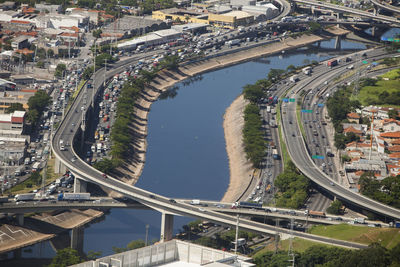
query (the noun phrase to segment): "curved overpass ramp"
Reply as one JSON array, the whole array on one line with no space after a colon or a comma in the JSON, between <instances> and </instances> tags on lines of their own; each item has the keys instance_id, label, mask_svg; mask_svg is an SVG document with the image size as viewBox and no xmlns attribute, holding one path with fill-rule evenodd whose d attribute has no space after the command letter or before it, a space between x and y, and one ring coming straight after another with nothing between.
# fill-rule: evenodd
<instances>
[{"instance_id":1,"label":"curved overpass ramp","mask_svg":"<svg viewBox=\"0 0 400 267\"><path fill-rule=\"evenodd\" d=\"M382 9L387 10L394 13L400 14L400 8L396 6L390 5L384 1L376 0L371 0L372 3Z\"/></svg>"}]
</instances>

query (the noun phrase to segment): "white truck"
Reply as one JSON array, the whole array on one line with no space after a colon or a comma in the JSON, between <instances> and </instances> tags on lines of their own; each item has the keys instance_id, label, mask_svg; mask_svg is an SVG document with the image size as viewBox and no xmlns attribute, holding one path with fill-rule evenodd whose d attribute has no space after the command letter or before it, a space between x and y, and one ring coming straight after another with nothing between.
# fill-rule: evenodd
<instances>
[{"instance_id":1,"label":"white truck","mask_svg":"<svg viewBox=\"0 0 400 267\"><path fill-rule=\"evenodd\" d=\"M290 77L290 81L294 83L295 83L300 80L299 79L298 75L294 75Z\"/></svg>"},{"instance_id":2,"label":"white truck","mask_svg":"<svg viewBox=\"0 0 400 267\"><path fill-rule=\"evenodd\" d=\"M227 45L230 46L238 45L240 44L240 40L238 39L232 39L234 40L230 40L224 43Z\"/></svg>"},{"instance_id":3,"label":"white truck","mask_svg":"<svg viewBox=\"0 0 400 267\"><path fill-rule=\"evenodd\" d=\"M102 146L102 144L101 143L97 143L97 152L101 152Z\"/></svg>"},{"instance_id":4,"label":"white truck","mask_svg":"<svg viewBox=\"0 0 400 267\"><path fill-rule=\"evenodd\" d=\"M65 151L65 148L64 143L62 139L61 138L59 142L60 148L61 151Z\"/></svg>"},{"instance_id":5,"label":"white truck","mask_svg":"<svg viewBox=\"0 0 400 267\"><path fill-rule=\"evenodd\" d=\"M305 75L310 75L312 70L312 67L310 66L303 68L302 71Z\"/></svg>"},{"instance_id":6,"label":"white truck","mask_svg":"<svg viewBox=\"0 0 400 267\"><path fill-rule=\"evenodd\" d=\"M191 200L190 204L193 205L200 205L200 200L198 199L194 199L192 200Z\"/></svg>"},{"instance_id":7,"label":"white truck","mask_svg":"<svg viewBox=\"0 0 400 267\"><path fill-rule=\"evenodd\" d=\"M40 162L35 162L32 167L32 171L34 172L39 170L40 168Z\"/></svg>"},{"instance_id":8,"label":"white truck","mask_svg":"<svg viewBox=\"0 0 400 267\"><path fill-rule=\"evenodd\" d=\"M25 166L26 165L29 165L31 161L29 157L26 157L24 161Z\"/></svg>"},{"instance_id":9,"label":"white truck","mask_svg":"<svg viewBox=\"0 0 400 267\"><path fill-rule=\"evenodd\" d=\"M50 185L47 190L46 193L50 194L54 193L57 187L56 185Z\"/></svg>"},{"instance_id":10,"label":"white truck","mask_svg":"<svg viewBox=\"0 0 400 267\"><path fill-rule=\"evenodd\" d=\"M365 224L365 218L359 217L360 218L355 218L354 221L354 223L363 224Z\"/></svg>"},{"instance_id":11,"label":"white truck","mask_svg":"<svg viewBox=\"0 0 400 267\"><path fill-rule=\"evenodd\" d=\"M16 202L21 201L27 201L32 200L34 199L36 194L34 193L27 193L25 194L19 194L15 195L15 200Z\"/></svg>"}]
</instances>

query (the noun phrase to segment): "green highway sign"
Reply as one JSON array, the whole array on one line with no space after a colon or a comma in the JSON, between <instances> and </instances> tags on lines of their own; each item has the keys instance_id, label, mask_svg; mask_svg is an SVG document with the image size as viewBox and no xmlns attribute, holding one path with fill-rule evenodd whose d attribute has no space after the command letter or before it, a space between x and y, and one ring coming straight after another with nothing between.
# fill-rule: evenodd
<instances>
[{"instance_id":1,"label":"green highway sign","mask_svg":"<svg viewBox=\"0 0 400 267\"><path fill-rule=\"evenodd\" d=\"M308 110L302 109L301 112L306 113L311 113L314 111L312 110Z\"/></svg>"},{"instance_id":2,"label":"green highway sign","mask_svg":"<svg viewBox=\"0 0 400 267\"><path fill-rule=\"evenodd\" d=\"M295 102L295 98L289 98L289 102Z\"/></svg>"},{"instance_id":3,"label":"green highway sign","mask_svg":"<svg viewBox=\"0 0 400 267\"><path fill-rule=\"evenodd\" d=\"M368 64L368 61L365 60L361 62L364 64Z\"/></svg>"}]
</instances>

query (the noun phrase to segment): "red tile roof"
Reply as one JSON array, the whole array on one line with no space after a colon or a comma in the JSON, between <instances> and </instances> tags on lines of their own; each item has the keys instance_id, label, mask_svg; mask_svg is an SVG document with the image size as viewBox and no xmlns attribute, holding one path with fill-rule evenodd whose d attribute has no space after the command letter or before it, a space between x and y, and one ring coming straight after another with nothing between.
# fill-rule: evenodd
<instances>
[{"instance_id":1,"label":"red tile roof","mask_svg":"<svg viewBox=\"0 0 400 267\"><path fill-rule=\"evenodd\" d=\"M347 116L348 118L355 119L360 119L360 115L356 113L352 112L353 113L348 113Z\"/></svg>"},{"instance_id":2,"label":"red tile roof","mask_svg":"<svg viewBox=\"0 0 400 267\"><path fill-rule=\"evenodd\" d=\"M16 52L19 53L26 55L28 54L32 54L35 52L26 48L23 49L17 49Z\"/></svg>"},{"instance_id":3,"label":"red tile roof","mask_svg":"<svg viewBox=\"0 0 400 267\"><path fill-rule=\"evenodd\" d=\"M14 20L9 21L12 23L21 24L30 24L30 22L28 21Z\"/></svg>"},{"instance_id":4,"label":"red tile roof","mask_svg":"<svg viewBox=\"0 0 400 267\"><path fill-rule=\"evenodd\" d=\"M396 131L398 132L389 132L381 133L380 136L386 138L400 138L400 131Z\"/></svg>"},{"instance_id":5,"label":"red tile roof","mask_svg":"<svg viewBox=\"0 0 400 267\"><path fill-rule=\"evenodd\" d=\"M393 153L389 154L389 157L392 158L400 158L400 152L395 152L397 153Z\"/></svg>"},{"instance_id":6,"label":"red tile roof","mask_svg":"<svg viewBox=\"0 0 400 267\"><path fill-rule=\"evenodd\" d=\"M396 145L388 147L388 150L391 152L400 152L400 145Z\"/></svg>"},{"instance_id":7,"label":"red tile roof","mask_svg":"<svg viewBox=\"0 0 400 267\"><path fill-rule=\"evenodd\" d=\"M356 129L352 126L350 126L343 130L344 133L347 133L352 132L356 134L362 134L362 131Z\"/></svg>"}]
</instances>

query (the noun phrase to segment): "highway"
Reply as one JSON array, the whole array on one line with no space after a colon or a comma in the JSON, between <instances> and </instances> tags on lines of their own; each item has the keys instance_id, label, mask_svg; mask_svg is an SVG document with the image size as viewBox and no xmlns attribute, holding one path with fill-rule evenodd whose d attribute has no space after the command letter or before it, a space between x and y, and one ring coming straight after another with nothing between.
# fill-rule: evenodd
<instances>
[{"instance_id":1,"label":"highway","mask_svg":"<svg viewBox=\"0 0 400 267\"><path fill-rule=\"evenodd\" d=\"M336 5L325 2L316 1L304 0L292 0L293 2L325 8L329 10L341 12L370 18L379 21L391 23L398 25L400 25L400 20L397 20L397 18L387 16L378 14L374 15L374 14L369 12L356 9L344 6Z\"/></svg>"},{"instance_id":2,"label":"highway","mask_svg":"<svg viewBox=\"0 0 400 267\"><path fill-rule=\"evenodd\" d=\"M296 121L296 103L292 102L281 106L281 111L282 128L289 154L292 160L299 169L309 178L314 182L335 196L346 201L368 210L393 218L400 219L400 211L396 209L383 204L356 193L342 186L321 171L311 158L309 154L304 140L301 134L299 124L297 123L289 123ZM310 77L300 81L293 87L292 92L288 97L293 98L300 99L300 95L301 90L309 88L316 88L322 85L325 81L333 78L346 70L346 66L351 63L335 67L322 74L315 74ZM377 58L379 52L369 52L369 57Z\"/></svg>"},{"instance_id":3,"label":"highway","mask_svg":"<svg viewBox=\"0 0 400 267\"><path fill-rule=\"evenodd\" d=\"M83 106L86 111L87 107L83 105L83 100L86 92L83 89L78 95L55 134L52 143L52 149L54 153L62 163L78 177L115 191L132 198L156 210L163 211L167 213L199 218L212 221L219 224L232 226L236 225L236 219L235 217L211 211L203 211L196 207L184 203L180 203L163 196L157 195L133 186L128 185L118 180L111 177L105 178L101 172L88 165L78 157L72 146L68 147L66 151L61 151L59 144L61 139L65 142L73 143L74 135L81 122L83 112L81 112ZM290 234L289 230L250 221L251 220L240 219L240 226L242 229L264 233L274 234L278 232L285 234ZM361 248L366 246L358 244L321 237L299 232L293 232L294 236L325 243L335 244L341 246ZM105 77L107 79L124 70L124 62L120 62L115 64L113 69L107 72ZM94 83L95 91L99 88L104 79L96 79ZM104 73L100 71L95 75L102 78ZM73 162L70 160L75 156L77 160ZM88 106L92 102L90 97L90 101L86 101ZM91 95L92 92L88 90L87 95ZM128 62L139 59L133 58Z\"/></svg>"},{"instance_id":4,"label":"highway","mask_svg":"<svg viewBox=\"0 0 400 267\"><path fill-rule=\"evenodd\" d=\"M394 13L400 13L400 8L396 6L391 5L385 2L386 1L378 0L371 0L372 3L382 9L384 9L390 11Z\"/></svg>"}]
</instances>

